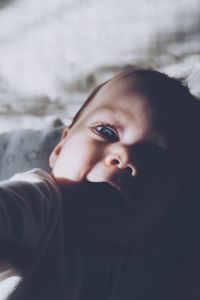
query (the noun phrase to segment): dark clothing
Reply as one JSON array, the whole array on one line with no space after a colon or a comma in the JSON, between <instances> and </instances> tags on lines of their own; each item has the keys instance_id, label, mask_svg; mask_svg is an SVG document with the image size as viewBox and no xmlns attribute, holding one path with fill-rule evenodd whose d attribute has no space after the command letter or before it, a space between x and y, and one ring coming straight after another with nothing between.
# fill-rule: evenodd
<instances>
[{"instance_id":1,"label":"dark clothing","mask_svg":"<svg viewBox=\"0 0 200 300\"><path fill-rule=\"evenodd\" d=\"M10 180L1 183L0 192L0 244L2 251L1 256L6 259L10 259L16 266L22 269L23 280L9 299L39 300L152 300L179 299L176 293L177 283L175 264L170 254L165 250L153 239L147 238L134 245L121 247L112 247L105 243L84 237L78 234L69 223L68 217L68 203L63 201L60 193L49 175L39 170L29 171L23 179ZM9 254L4 250L9 249Z\"/></svg>"}]
</instances>

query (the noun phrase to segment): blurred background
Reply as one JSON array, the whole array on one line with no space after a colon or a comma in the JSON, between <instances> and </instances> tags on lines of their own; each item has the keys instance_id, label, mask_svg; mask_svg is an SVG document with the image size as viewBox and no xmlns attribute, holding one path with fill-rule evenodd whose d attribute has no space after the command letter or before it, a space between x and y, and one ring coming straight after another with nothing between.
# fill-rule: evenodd
<instances>
[{"instance_id":1,"label":"blurred background","mask_svg":"<svg viewBox=\"0 0 200 300\"><path fill-rule=\"evenodd\" d=\"M68 123L81 104L96 85L125 69L131 66L152 67L158 68L174 76L186 76L190 87L195 95L200 96L200 0L122 0L29 0L0 0L0 132L20 128L43 128L52 123L55 119L60 118L63 122Z\"/></svg>"}]
</instances>

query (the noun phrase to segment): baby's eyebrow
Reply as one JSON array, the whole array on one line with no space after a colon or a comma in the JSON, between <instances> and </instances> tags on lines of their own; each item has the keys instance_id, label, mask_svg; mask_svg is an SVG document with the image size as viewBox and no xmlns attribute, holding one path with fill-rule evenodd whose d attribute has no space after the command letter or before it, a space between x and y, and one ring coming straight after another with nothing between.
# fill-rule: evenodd
<instances>
[{"instance_id":1,"label":"baby's eyebrow","mask_svg":"<svg viewBox=\"0 0 200 300\"><path fill-rule=\"evenodd\" d=\"M107 105L105 106L100 107L102 108L97 108L97 109L93 111L93 114L101 113L105 112L106 113L111 113L113 115L117 114L117 118L118 120L123 119L125 118L129 120L133 120L133 116L131 115L129 111L123 108L115 108L111 106Z\"/></svg>"}]
</instances>

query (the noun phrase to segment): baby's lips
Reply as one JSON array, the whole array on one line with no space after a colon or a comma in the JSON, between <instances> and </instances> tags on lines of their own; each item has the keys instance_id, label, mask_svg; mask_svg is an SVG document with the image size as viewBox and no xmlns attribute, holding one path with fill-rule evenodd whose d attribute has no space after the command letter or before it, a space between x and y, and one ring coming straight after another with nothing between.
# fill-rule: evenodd
<instances>
[{"instance_id":1,"label":"baby's lips","mask_svg":"<svg viewBox=\"0 0 200 300\"><path fill-rule=\"evenodd\" d=\"M116 186L119 190L121 186L125 183L129 182L133 180L133 178L130 173L131 172L129 172L125 170L121 170L123 171L119 171L115 173L109 181L109 183L115 186Z\"/></svg>"}]
</instances>

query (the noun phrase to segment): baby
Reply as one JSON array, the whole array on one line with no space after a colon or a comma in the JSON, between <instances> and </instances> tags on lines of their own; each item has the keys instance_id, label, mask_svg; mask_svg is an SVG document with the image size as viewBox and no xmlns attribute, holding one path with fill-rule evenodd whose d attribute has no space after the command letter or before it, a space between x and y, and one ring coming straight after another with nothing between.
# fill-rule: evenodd
<instances>
[{"instance_id":1,"label":"baby","mask_svg":"<svg viewBox=\"0 0 200 300\"><path fill-rule=\"evenodd\" d=\"M187 193L186 185L191 188L190 181L200 149L197 137L200 119L200 108L197 100L181 82L157 71L149 70L139 70L121 74L97 87L74 118L71 125L64 129L61 140L50 156L51 175L40 170L36 170L17 176L1 184L0 197L1 256L11 260L21 271L24 279L10 299L86 300L179 299L191 299L190 285L186 286L187 277L185 269L177 263L174 249L171 244L166 243L169 232L166 225L176 208ZM16 255L14 260L8 255L14 248ZM196 286L191 290L196 293Z\"/></svg>"},{"instance_id":2,"label":"baby","mask_svg":"<svg viewBox=\"0 0 200 300\"><path fill-rule=\"evenodd\" d=\"M115 199L112 206L103 209L109 223L112 215L113 230L117 231L117 242L128 242L143 232L152 228L162 217L170 203L176 199L179 192L179 186L184 180L192 160L197 158L198 152L196 137L198 130L200 106L196 99L191 95L186 87L176 80L154 71L146 70L140 70L120 75L105 83L96 89L88 99L75 117L71 125L64 130L62 139L56 147L50 157L50 164L52 168L52 174L57 183L69 186L79 182L85 182L107 183L119 190L125 199L118 206ZM105 226L100 219L94 219L92 230L97 221L99 226ZM103 233L103 239L109 233L110 223ZM100 190L109 186L104 184L97 186ZM127 236L131 227L130 240ZM122 225L127 226L122 233ZM106 205L109 200L106 196ZM82 201L85 208L85 201ZM98 212L102 207L98 207Z\"/></svg>"}]
</instances>

